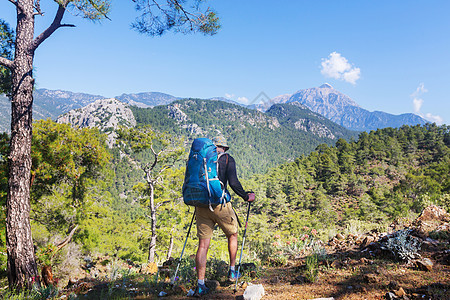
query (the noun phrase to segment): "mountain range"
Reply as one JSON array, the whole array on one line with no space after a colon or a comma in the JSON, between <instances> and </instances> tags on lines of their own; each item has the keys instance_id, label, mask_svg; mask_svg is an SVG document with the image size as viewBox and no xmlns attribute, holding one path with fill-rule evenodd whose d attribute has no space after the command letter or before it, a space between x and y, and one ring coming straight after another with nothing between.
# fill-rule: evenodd
<instances>
[{"instance_id":1,"label":"mountain range","mask_svg":"<svg viewBox=\"0 0 450 300\"><path fill-rule=\"evenodd\" d=\"M185 140L191 141L195 138L204 136L212 138L219 135L226 138L230 147L230 153L235 157L241 171L245 175L264 172L286 161L292 161L304 154L310 153L320 144L334 145L339 138L347 139L357 138L358 132L349 130L335 123L297 103L291 103L277 104L265 112L222 101L215 101L200 99L179 99L167 105L162 105L151 108L130 107L136 120L137 125L149 125L155 130L178 136L183 136Z\"/></svg>"},{"instance_id":2,"label":"mountain range","mask_svg":"<svg viewBox=\"0 0 450 300\"><path fill-rule=\"evenodd\" d=\"M361 107L349 97L338 91L328 84L324 84L319 87L300 90L293 94L286 94L274 98L269 102L253 106L262 111L269 109L274 103L288 103L297 102L307 107L313 111L320 114L334 122L351 130L362 131L366 131L375 130L379 128L394 127L400 127L403 125L414 125L418 124L422 125L428 122L421 117L411 113L407 113L399 115L395 115L379 111L371 112Z\"/></svg>"},{"instance_id":3,"label":"mountain range","mask_svg":"<svg viewBox=\"0 0 450 300\"><path fill-rule=\"evenodd\" d=\"M394 115L379 111L371 112L361 107L352 99L336 90L327 83L319 87L300 90L293 94L286 94L278 96L264 103L248 106L248 108L257 109L264 112L269 110L272 105L279 104L297 102L332 121L351 130L362 131L368 131L388 127L398 127L406 125L424 124L428 122L419 116L410 113L398 115ZM76 93L68 91L40 89L35 89L34 95L33 118L38 119L50 118L56 120L58 116L71 110L81 108L97 100L106 98L100 95L92 95L84 93ZM114 98L128 105L146 108L162 105L166 105L182 98L159 92L144 92L133 94L123 94ZM10 104L8 98L0 94L0 131L9 131L10 124ZM215 97L208 100L224 101L242 106L244 105L223 97Z\"/></svg>"}]
</instances>

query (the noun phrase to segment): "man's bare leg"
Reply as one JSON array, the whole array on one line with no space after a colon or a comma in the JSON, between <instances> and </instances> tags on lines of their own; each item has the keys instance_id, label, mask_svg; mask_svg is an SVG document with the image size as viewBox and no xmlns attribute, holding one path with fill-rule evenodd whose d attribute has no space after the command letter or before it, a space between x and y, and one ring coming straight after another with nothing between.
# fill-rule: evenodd
<instances>
[{"instance_id":1,"label":"man's bare leg","mask_svg":"<svg viewBox=\"0 0 450 300\"><path fill-rule=\"evenodd\" d=\"M196 255L196 266L197 278L200 280L204 280L205 276L206 269L207 253L209 248L210 242L210 238L206 239L199 239L199 244L198 249Z\"/></svg>"},{"instance_id":2,"label":"man's bare leg","mask_svg":"<svg viewBox=\"0 0 450 300\"><path fill-rule=\"evenodd\" d=\"M237 241L238 233L237 233L230 235L228 238L228 247L230 262L230 267L234 267L236 263L237 249Z\"/></svg>"}]
</instances>

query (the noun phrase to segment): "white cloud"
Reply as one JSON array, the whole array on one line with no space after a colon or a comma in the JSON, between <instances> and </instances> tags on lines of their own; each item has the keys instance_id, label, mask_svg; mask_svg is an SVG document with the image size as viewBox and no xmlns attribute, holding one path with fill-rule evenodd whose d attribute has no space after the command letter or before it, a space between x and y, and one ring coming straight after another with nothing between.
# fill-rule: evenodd
<instances>
[{"instance_id":1,"label":"white cloud","mask_svg":"<svg viewBox=\"0 0 450 300\"><path fill-rule=\"evenodd\" d=\"M230 93L225 93L225 98L239 102L246 105L249 104L250 101L249 100L247 97L239 97L234 94Z\"/></svg>"},{"instance_id":2,"label":"white cloud","mask_svg":"<svg viewBox=\"0 0 450 300\"><path fill-rule=\"evenodd\" d=\"M442 117L437 115L433 115L430 113L426 113L425 116L426 119L437 124L438 125L442 125L443 123L443 119Z\"/></svg>"},{"instance_id":3,"label":"white cloud","mask_svg":"<svg viewBox=\"0 0 450 300\"><path fill-rule=\"evenodd\" d=\"M424 83L420 83L418 87L416 89L411 95L411 97L416 98L429 91L425 88Z\"/></svg>"},{"instance_id":4,"label":"white cloud","mask_svg":"<svg viewBox=\"0 0 450 300\"><path fill-rule=\"evenodd\" d=\"M424 102L423 98L422 100L422 95L429 91L425 88L424 83L420 83L416 90L409 96L414 99L413 100L413 104L414 112L418 114L420 116L431 122L435 122L438 126L443 124L443 119L441 116L428 113L423 114L421 111L422 106Z\"/></svg>"},{"instance_id":5,"label":"white cloud","mask_svg":"<svg viewBox=\"0 0 450 300\"><path fill-rule=\"evenodd\" d=\"M331 52L327 59L322 59L321 68L321 72L324 76L346 81L354 85L359 78L360 78L361 74L360 68L355 67L351 65L345 57L341 56L341 54L336 52Z\"/></svg>"},{"instance_id":6,"label":"white cloud","mask_svg":"<svg viewBox=\"0 0 450 300\"><path fill-rule=\"evenodd\" d=\"M414 98L413 101L414 112L416 113L420 113L421 108L423 103L423 99L420 99Z\"/></svg>"},{"instance_id":7,"label":"white cloud","mask_svg":"<svg viewBox=\"0 0 450 300\"><path fill-rule=\"evenodd\" d=\"M249 103L249 99L245 97L239 97L238 96L237 101L243 104L247 104Z\"/></svg>"}]
</instances>

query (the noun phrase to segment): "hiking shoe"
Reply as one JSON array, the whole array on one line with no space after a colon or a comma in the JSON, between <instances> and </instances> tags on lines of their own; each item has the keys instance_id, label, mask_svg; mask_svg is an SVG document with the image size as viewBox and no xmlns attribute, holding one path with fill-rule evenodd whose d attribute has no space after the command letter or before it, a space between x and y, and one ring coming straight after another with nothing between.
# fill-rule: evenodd
<instances>
[{"instance_id":1,"label":"hiking shoe","mask_svg":"<svg viewBox=\"0 0 450 300\"><path fill-rule=\"evenodd\" d=\"M228 277L229 281L236 281L239 277L240 279L241 275L237 270L233 271L230 269L228 273Z\"/></svg>"},{"instance_id":2,"label":"hiking shoe","mask_svg":"<svg viewBox=\"0 0 450 300\"><path fill-rule=\"evenodd\" d=\"M204 285L198 284L193 295L193 296L198 298L202 296L207 294L209 292L209 288Z\"/></svg>"}]
</instances>

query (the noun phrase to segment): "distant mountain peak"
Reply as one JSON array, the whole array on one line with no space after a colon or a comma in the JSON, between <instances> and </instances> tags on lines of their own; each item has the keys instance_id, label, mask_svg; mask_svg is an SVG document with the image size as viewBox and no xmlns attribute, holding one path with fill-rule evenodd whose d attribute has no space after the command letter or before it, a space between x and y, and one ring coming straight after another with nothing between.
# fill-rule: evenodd
<instances>
[{"instance_id":1,"label":"distant mountain peak","mask_svg":"<svg viewBox=\"0 0 450 300\"><path fill-rule=\"evenodd\" d=\"M297 91L289 100L288 103L296 102L300 103L315 112L320 114L334 122L347 128L347 129L361 131L375 130L379 128L392 127L399 127L403 125L409 125L424 124L427 122L422 118L414 114L393 115L382 112L371 112L362 108L348 96L336 90L330 84L326 83L317 88L311 88Z\"/></svg>"},{"instance_id":2,"label":"distant mountain peak","mask_svg":"<svg viewBox=\"0 0 450 300\"><path fill-rule=\"evenodd\" d=\"M318 88L324 88L333 89L333 88L330 84L326 83L325 83Z\"/></svg>"}]
</instances>

